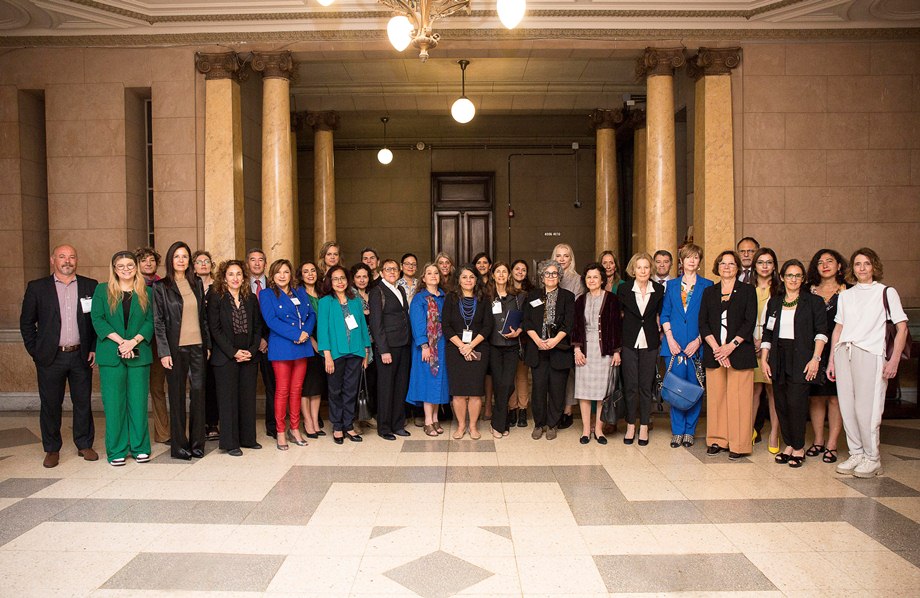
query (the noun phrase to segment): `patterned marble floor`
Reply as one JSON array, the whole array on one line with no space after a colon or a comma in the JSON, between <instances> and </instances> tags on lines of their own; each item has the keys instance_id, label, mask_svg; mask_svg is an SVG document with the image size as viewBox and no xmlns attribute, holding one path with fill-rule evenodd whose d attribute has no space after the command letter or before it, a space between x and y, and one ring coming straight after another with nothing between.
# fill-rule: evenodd
<instances>
[{"instance_id":1,"label":"patterned marble floor","mask_svg":"<svg viewBox=\"0 0 920 598\"><path fill-rule=\"evenodd\" d=\"M554 441L532 441L524 428L501 440L428 440L414 427L411 438L390 443L368 434L364 442L336 446L329 436L280 453L263 437L265 449L234 458L214 450L192 464L170 460L165 445L156 445L154 462L117 468L83 461L66 445L59 468L42 469L37 414L0 413L0 596L272 596L420 596L424 598L523 596L717 595L796 596L915 596L920 579L920 421L885 422L882 433L885 476L871 480L845 479L815 458L798 470L774 464L763 442L740 463L706 456L702 442L690 450L669 448L666 418L659 419L649 447L625 446L616 436L608 446L578 444L579 422ZM97 419L97 449L102 443L104 421Z\"/></svg>"}]
</instances>

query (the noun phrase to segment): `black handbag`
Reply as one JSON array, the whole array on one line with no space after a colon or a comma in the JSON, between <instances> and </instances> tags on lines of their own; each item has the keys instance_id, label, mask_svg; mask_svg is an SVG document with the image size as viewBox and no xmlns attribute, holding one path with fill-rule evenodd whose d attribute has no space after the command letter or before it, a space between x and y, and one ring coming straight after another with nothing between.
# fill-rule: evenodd
<instances>
[{"instance_id":1,"label":"black handbag","mask_svg":"<svg viewBox=\"0 0 920 598\"><path fill-rule=\"evenodd\" d=\"M369 403L369 394L365 370L362 367L361 378L357 399L357 421L370 421L373 417Z\"/></svg>"},{"instance_id":2,"label":"black handbag","mask_svg":"<svg viewBox=\"0 0 920 598\"><path fill-rule=\"evenodd\" d=\"M608 384L607 393L603 400L601 408L601 419L603 423L611 425L616 425L617 421L625 416L625 405L620 366L613 366L608 380Z\"/></svg>"}]
</instances>

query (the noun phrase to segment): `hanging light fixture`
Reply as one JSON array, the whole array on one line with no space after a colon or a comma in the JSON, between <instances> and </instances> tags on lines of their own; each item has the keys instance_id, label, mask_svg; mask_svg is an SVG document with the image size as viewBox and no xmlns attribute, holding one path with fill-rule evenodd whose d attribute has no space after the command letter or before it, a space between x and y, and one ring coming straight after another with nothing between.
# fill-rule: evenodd
<instances>
[{"instance_id":1,"label":"hanging light fixture","mask_svg":"<svg viewBox=\"0 0 920 598\"><path fill-rule=\"evenodd\" d=\"M465 70L469 64L469 60L460 60L458 63L461 69L462 82L461 95L453 104L451 108L451 112L452 116L458 123L465 124L471 121L475 114L475 105L465 96Z\"/></svg>"},{"instance_id":2,"label":"hanging light fixture","mask_svg":"<svg viewBox=\"0 0 920 598\"><path fill-rule=\"evenodd\" d=\"M393 155L392 150L388 149L386 140L387 140L386 126L389 119L389 116L385 116L380 119L383 124L384 130L384 147L378 151L377 156L378 161L383 165L387 165L391 163L393 159Z\"/></svg>"},{"instance_id":3,"label":"hanging light fixture","mask_svg":"<svg viewBox=\"0 0 920 598\"><path fill-rule=\"evenodd\" d=\"M376 0L397 13L387 24L387 35L396 50L402 52L411 44L419 50L419 58L424 62L429 58L429 50L437 47L441 35L431 30L436 20L448 17L462 11L467 15L471 15L471 0ZM520 23L526 10L526 0L497 0L497 10L501 21L507 29L512 29ZM335 0L316 0L323 6L330 6Z\"/></svg>"}]
</instances>

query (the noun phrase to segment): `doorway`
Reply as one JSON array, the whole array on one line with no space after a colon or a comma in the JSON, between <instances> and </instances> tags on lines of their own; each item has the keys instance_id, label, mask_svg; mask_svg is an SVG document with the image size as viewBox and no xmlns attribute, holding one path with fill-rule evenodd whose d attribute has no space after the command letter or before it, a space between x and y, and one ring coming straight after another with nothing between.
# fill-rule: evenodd
<instances>
[{"instance_id":1,"label":"doorway","mask_svg":"<svg viewBox=\"0 0 920 598\"><path fill-rule=\"evenodd\" d=\"M435 254L442 252L447 253L457 266L468 263L478 252L486 252L494 261L494 173L432 173L432 246Z\"/></svg>"}]
</instances>

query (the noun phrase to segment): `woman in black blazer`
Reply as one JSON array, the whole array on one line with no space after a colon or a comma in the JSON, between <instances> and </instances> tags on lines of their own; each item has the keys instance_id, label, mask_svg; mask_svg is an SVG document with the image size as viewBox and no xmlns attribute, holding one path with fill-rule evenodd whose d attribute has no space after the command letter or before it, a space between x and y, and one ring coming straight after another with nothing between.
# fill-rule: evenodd
<instances>
[{"instance_id":1,"label":"woman in black blazer","mask_svg":"<svg viewBox=\"0 0 920 598\"><path fill-rule=\"evenodd\" d=\"M263 448L256 440L256 385L258 370L257 358L263 327L258 301L251 291L244 273L244 264L237 260L229 260L221 264L208 296L207 309L213 349L210 361L215 373L219 414L222 425L219 448L233 456L242 456L241 447L256 449Z\"/></svg>"},{"instance_id":2,"label":"woman in black blazer","mask_svg":"<svg viewBox=\"0 0 920 598\"><path fill-rule=\"evenodd\" d=\"M826 329L826 311L821 298L809 292L801 292L805 271L804 265L797 259L785 261L779 273L784 285L784 293L770 299L767 305L761 348L761 369L773 382L775 403L785 447L784 451L775 457L776 463L786 464L794 468L801 467L805 458L805 433L809 407L810 388L816 379L824 346L827 342Z\"/></svg>"},{"instance_id":3,"label":"woman in black blazer","mask_svg":"<svg viewBox=\"0 0 920 598\"><path fill-rule=\"evenodd\" d=\"M574 368L574 357L569 337L574 324L574 294L559 287L562 269L556 260L546 260L539 265L538 277L543 287L530 293L524 306L522 329L528 334L524 349L524 361L532 370L532 407L534 422L533 439L538 440L545 431L548 441L556 438L558 424L564 408L566 385L570 368Z\"/></svg>"},{"instance_id":4,"label":"woman in black blazer","mask_svg":"<svg viewBox=\"0 0 920 598\"><path fill-rule=\"evenodd\" d=\"M627 413L627 430L623 440L624 444L631 445L636 437L636 420L639 419L639 446L648 445L651 410L660 341L660 318L664 297L664 286L650 279L652 271L652 257L647 253L637 253L630 260L626 269L627 275L634 279L620 285L617 291L623 314L622 371Z\"/></svg>"},{"instance_id":5,"label":"woman in black blazer","mask_svg":"<svg viewBox=\"0 0 920 598\"><path fill-rule=\"evenodd\" d=\"M754 287L736 280L741 260L735 251L727 250L720 253L714 262L713 273L720 277L720 282L704 290L699 318L699 332L704 342L703 364L706 369L707 401L707 454L715 455L722 451L729 451L729 459L739 459L752 451L753 399L753 376L756 360L753 338L757 308L757 297Z\"/></svg>"},{"instance_id":6,"label":"woman in black blazer","mask_svg":"<svg viewBox=\"0 0 920 598\"><path fill-rule=\"evenodd\" d=\"M158 354L166 373L170 409L171 457L186 460L204 457L205 429L204 390L205 378L205 358L210 349L209 333L202 281L190 270L190 248L182 241L171 244L166 257L166 277L155 282L152 288L154 301L154 327ZM186 381L190 382L188 416L186 419Z\"/></svg>"}]
</instances>

